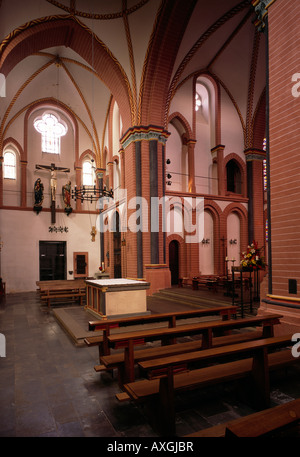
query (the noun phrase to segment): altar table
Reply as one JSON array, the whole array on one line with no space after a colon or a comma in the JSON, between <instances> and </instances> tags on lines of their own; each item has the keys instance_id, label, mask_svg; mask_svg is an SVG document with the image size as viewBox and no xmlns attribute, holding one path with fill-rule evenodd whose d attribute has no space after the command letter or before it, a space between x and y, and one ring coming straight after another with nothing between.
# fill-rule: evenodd
<instances>
[{"instance_id":1,"label":"altar table","mask_svg":"<svg viewBox=\"0 0 300 457\"><path fill-rule=\"evenodd\" d=\"M137 315L147 313L146 290L150 288L150 283L145 281L122 278L115 279L86 280L86 308L94 314L101 317Z\"/></svg>"}]
</instances>

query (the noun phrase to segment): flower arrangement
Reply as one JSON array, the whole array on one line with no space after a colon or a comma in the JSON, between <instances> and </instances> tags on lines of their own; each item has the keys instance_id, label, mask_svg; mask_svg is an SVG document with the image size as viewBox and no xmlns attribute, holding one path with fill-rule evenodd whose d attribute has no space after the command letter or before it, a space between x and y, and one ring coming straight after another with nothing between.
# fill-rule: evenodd
<instances>
[{"instance_id":1,"label":"flower arrangement","mask_svg":"<svg viewBox=\"0 0 300 457\"><path fill-rule=\"evenodd\" d=\"M265 263L264 259L265 258L260 255L260 248L258 248L258 243L254 241L247 247L247 251L242 253L241 266L244 267L251 267L254 269L258 269L256 268L262 269L265 267Z\"/></svg>"}]
</instances>

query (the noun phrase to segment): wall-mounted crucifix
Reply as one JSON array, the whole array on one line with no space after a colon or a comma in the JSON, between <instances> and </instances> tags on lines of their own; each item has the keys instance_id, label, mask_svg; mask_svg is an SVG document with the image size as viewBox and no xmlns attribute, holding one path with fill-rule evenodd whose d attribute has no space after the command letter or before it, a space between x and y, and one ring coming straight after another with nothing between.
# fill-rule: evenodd
<instances>
[{"instance_id":1,"label":"wall-mounted crucifix","mask_svg":"<svg viewBox=\"0 0 300 457\"><path fill-rule=\"evenodd\" d=\"M52 164L50 166L42 165L36 165L36 169L41 170L50 171L50 176L51 198L51 223L55 223L56 221L55 202L56 198L57 178L57 172L70 172L69 168L60 167L56 167L54 163L50 163Z\"/></svg>"}]
</instances>

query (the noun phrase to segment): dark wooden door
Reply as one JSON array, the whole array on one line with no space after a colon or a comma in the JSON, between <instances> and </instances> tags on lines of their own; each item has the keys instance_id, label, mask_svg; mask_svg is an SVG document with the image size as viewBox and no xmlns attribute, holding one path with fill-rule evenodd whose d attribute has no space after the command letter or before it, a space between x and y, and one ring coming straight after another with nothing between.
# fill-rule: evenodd
<instances>
[{"instance_id":1,"label":"dark wooden door","mask_svg":"<svg viewBox=\"0 0 300 457\"><path fill-rule=\"evenodd\" d=\"M40 280L57 280L66 279L66 242L62 241L55 242L49 241L40 241L39 244L40 266Z\"/></svg>"},{"instance_id":2,"label":"dark wooden door","mask_svg":"<svg viewBox=\"0 0 300 457\"><path fill-rule=\"evenodd\" d=\"M171 284L174 285L174 284L178 284L179 274L179 245L178 241L174 240L172 240L169 245L169 266L171 273Z\"/></svg>"}]
</instances>

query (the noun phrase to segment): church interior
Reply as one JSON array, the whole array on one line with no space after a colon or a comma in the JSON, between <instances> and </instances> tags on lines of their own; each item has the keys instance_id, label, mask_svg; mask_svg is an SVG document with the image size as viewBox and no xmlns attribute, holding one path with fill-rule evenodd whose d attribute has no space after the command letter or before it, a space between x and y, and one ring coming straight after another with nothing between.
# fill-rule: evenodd
<instances>
[{"instance_id":1,"label":"church interior","mask_svg":"<svg viewBox=\"0 0 300 457\"><path fill-rule=\"evenodd\" d=\"M300 6L296 0L29 0L0 0L0 337L0 436L97 437L222 436L217 433L234 433L226 423L291 404L289 436L300 436L299 374L300 304L300 254L299 145L300 45ZM242 350L253 358L252 374L269 408L257 408L247 402L252 390L245 382L243 393L231 370L230 383L206 382L203 388L174 391L176 374L146 373L159 383L162 424L139 402L129 398L136 370L129 365L131 342L124 349L125 367L98 372L93 367L117 350L118 331L108 331L110 348L101 331L89 331L91 320L118 321L130 316L139 317L138 327L131 327L154 351L159 337L147 340L146 320L156 314L173 314L173 324L163 323L168 332L181 312L187 312L181 325L202 325L200 333L175 333L177 344L195 344L201 339L203 351L221 347L227 357L226 344L214 342L214 337L244 345ZM283 346L288 347L288 368L280 358L280 372L265 367L268 348L283 359ZM237 307L235 328L230 315L223 317L226 307ZM215 307L221 308L222 323L219 330L220 316L212 315ZM140 369L149 370L150 364L142 360ZM253 340L257 328L263 328L259 339ZM209 361L196 361L208 370ZM158 332L151 322L148 333ZM214 366L221 360L212 358Z\"/></svg>"}]
</instances>

